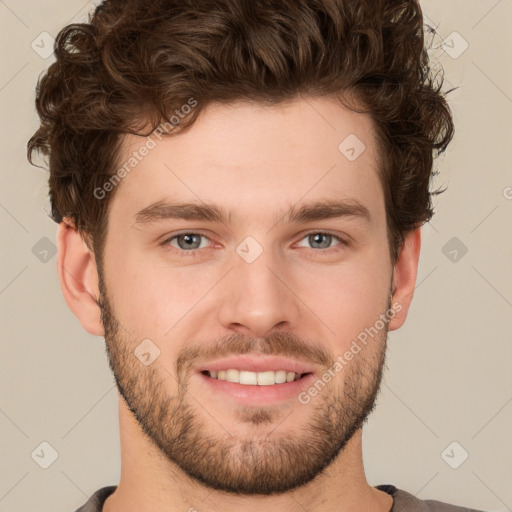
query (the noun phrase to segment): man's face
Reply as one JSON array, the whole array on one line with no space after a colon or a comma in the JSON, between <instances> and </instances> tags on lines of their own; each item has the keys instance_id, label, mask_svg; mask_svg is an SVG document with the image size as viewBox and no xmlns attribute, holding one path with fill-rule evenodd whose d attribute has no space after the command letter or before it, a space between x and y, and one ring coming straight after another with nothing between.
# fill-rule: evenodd
<instances>
[{"instance_id":1,"label":"man's face","mask_svg":"<svg viewBox=\"0 0 512 512\"><path fill-rule=\"evenodd\" d=\"M233 106L211 105L188 132L157 141L118 186L110 207L101 286L103 304L102 315L110 363L121 393L140 426L171 463L211 488L246 494L265 494L284 492L312 480L334 460L373 408L384 363L387 328L379 319L389 310L392 271L387 242L384 198L378 176L376 145L369 116L353 113L330 99L309 99L268 107L241 102ZM225 219L203 218L189 206L176 217L163 215L165 208L148 212L147 207L157 202L215 207L228 214ZM227 382L210 377L206 370L242 370L242 382L260 379L260 385ZM292 215L307 206L346 202L345 215L328 216L325 209L311 209L307 215ZM119 168L143 145L146 139L129 135L124 143ZM294 369L304 377L291 382L281 383L283 371L290 380ZM343 356L357 341L360 350L350 360ZM366 147L358 157L361 146L354 145L355 135ZM237 379L237 371L226 373L231 381ZM220 360L240 356L244 360L225 362ZM252 358L263 363L260 367L250 366ZM264 378L279 381L271 386Z\"/></svg>"}]
</instances>

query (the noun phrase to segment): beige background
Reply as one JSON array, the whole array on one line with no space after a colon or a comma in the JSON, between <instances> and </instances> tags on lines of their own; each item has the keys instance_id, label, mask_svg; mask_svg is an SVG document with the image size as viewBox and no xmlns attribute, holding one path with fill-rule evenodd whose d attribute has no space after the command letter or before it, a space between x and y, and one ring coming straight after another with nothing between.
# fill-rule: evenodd
<instances>
[{"instance_id":1,"label":"beige background","mask_svg":"<svg viewBox=\"0 0 512 512\"><path fill-rule=\"evenodd\" d=\"M449 188L437 201L437 213L431 223L423 228L423 248L415 297L408 321L400 331L391 333L386 374L377 408L366 428L364 450L366 473L371 484L392 483L424 499L430 498L493 511L512 510L512 270L512 179L511 144L512 88L510 23L512 6L509 0L424 0L421 5L440 30L432 54L446 70L446 87L459 86L449 97L455 118L456 136L447 154L438 161L438 184ZM25 159L25 143L37 125L33 101L36 77L54 58L39 55L47 49L42 31L54 36L65 23L82 17L90 5L80 0L0 0L2 59L0 74L1 130L1 160L0 219L2 243L0 279L1 337L0 454L0 512L70 512L101 486L118 483L120 467L116 390L106 361L103 340L85 333L62 299L52 250L57 227L48 217L47 172L30 166ZM35 462L42 442L48 442L58 453L58 458L45 470ZM460 461L465 449L470 457L456 470L446 464ZM51 450L43 447L47 462ZM452 260L454 247L459 261ZM462 243L468 252L461 256Z\"/></svg>"}]
</instances>

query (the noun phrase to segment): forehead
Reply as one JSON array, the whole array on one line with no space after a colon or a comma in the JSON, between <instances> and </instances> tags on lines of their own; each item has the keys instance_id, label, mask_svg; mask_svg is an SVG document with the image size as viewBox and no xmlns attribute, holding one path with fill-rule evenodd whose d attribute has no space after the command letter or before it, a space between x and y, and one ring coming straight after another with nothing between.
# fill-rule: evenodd
<instances>
[{"instance_id":1,"label":"forehead","mask_svg":"<svg viewBox=\"0 0 512 512\"><path fill-rule=\"evenodd\" d=\"M368 115L351 112L338 101L328 98L304 98L269 106L246 101L229 104L213 103L203 110L187 132L158 137L154 134L149 138L127 135L122 142L118 165L129 171L117 186L111 209L134 220L137 212L155 202L170 199L222 205L227 211L237 211L240 221L245 211L253 222L288 205L319 200L345 199L365 204L369 210L383 210L382 192L378 175L379 167L377 146L372 119ZM152 148L141 152L143 146ZM384 212L375 211L378 217ZM126 165L130 160L133 166Z\"/></svg>"}]
</instances>

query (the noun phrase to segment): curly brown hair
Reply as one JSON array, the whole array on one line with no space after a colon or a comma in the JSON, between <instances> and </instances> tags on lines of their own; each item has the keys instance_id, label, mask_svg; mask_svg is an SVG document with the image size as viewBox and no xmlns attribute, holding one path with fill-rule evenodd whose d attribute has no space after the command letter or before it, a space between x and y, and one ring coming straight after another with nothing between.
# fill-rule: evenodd
<instances>
[{"instance_id":1,"label":"curly brown hair","mask_svg":"<svg viewBox=\"0 0 512 512\"><path fill-rule=\"evenodd\" d=\"M443 191L430 191L434 157L445 151L455 132L450 109L441 90L443 77L433 73L427 52L422 12L418 0L151 0L107 0L97 7L87 24L71 24L61 29L55 44L56 60L37 82L36 106L42 124L28 142L28 157L31 162L35 150L48 157L49 189L53 221L60 222L69 217L101 261L107 226L108 206L114 192L99 200L94 193L114 172L124 134L152 130L172 116L176 109L194 98L198 105L179 124L173 134L189 128L208 103L241 100L273 104L302 95L336 97L352 110L369 113L376 128L381 182L384 191L391 260L395 263L406 233L429 221L433 214L431 196ZM357 100L349 106L348 97Z\"/></svg>"}]
</instances>

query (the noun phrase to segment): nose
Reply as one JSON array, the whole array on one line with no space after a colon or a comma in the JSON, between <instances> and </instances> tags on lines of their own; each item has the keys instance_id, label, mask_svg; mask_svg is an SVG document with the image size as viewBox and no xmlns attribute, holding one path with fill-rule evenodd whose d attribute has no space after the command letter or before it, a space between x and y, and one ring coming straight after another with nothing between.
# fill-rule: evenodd
<instances>
[{"instance_id":1,"label":"nose","mask_svg":"<svg viewBox=\"0 0 512 512\"><path fill-rule=\"evenodd\" d=\"M274 258L270 250L266 250L254 261L249 263L235 254L233 259L234 267L223 281L221 291L220 306L217 310L218 320L225 328L248 336L261 338L267 336L274 330L290 330L296 328L300 317L300 299L293 293L293 278L285 262L279 262L278 258Z\"/></svg>"}]
</instances>

